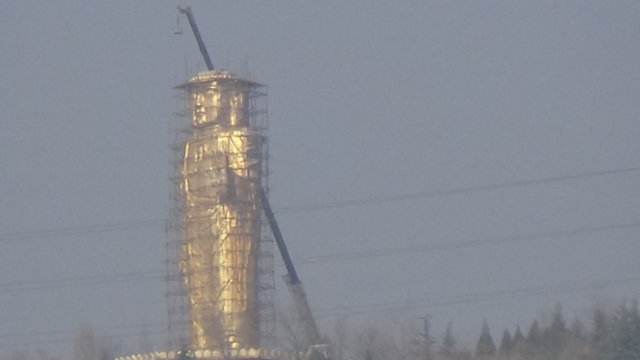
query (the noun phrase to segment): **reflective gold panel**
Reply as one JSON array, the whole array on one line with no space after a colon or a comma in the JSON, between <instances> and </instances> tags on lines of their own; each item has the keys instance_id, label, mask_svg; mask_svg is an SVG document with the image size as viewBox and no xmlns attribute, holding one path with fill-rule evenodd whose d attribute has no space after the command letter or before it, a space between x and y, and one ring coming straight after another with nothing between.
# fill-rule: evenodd
<instances>
[{"instance_id":1,"label":"reflective gold panel","mask_svg":"<svg viewBox=\"0 0 640 360\"><path fill-rule=\"evenodd\" d=\"M252 87L256 85L226 72L210 71L198 74L185 85L189 101L188 111L191 119L192 131L184 146L182 193L184 197L184 227L181 269L188 290L191 347L198 349L256 348L260 346L257 283L257 250L261 227L260 197L259 192L262 178L264 136L250 122L249 104Z\"/></svg>"}]
</instances>

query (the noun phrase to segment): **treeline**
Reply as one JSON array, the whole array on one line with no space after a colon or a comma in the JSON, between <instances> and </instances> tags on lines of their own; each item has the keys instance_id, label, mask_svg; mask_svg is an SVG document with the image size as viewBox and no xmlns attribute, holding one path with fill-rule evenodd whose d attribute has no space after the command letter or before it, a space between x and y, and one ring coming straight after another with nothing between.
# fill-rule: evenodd
<instances>
[{"instance_id":1,"label":"treeline","mask_svg":"<svg viewBox=\"0 0 640 360\"><path fill-rule=\"evenodd\" d=\"M118 346L112 343L104 337L97 335L89 324L81 324L75 332L72 341L72 353L65 359L76 360L113 360L117 353ZM63 358L49 354L46 350L40 349L36 351L20 350L15 350L5 356L1 360L62 360Z\"/></svg>"},{"instance_id":2,"label":"treeline","mask_svg":"<svg viewBox=\"0 0 640 360\"><path fill-rule=\"evenodd\" d=\"M484 325L475 350L475 358L492 359L501 359L546 360L561 359L572 360L576 359L591 360L625 360L640 359L640 316L636 302L629 304L624 304L614 311L595 310L592 314L587 327L579 320L575 320L568 326L558 305L551 317L551 321L545 326L541 326L539 321L535 320L529 327L526 335L517 327L513 335L507 330L503 332L498 346L494 345L487 324Z\"/></svg>"},{"instance_id":3,"label":"treeline","mask_svg":"<svg viewBox=\"0 0 640 360\"><path fill-rule=\"evenodd\" d=\"M442 333L434 334L431 328L431 318L427 316L417 319L397 319L385 322L385 326L369 326L359 329L350 328L346 318L342 318L330 332L331 351L333 360L640 360L640 313L636 301L624 303L613 309L597 309L584 319L576 319L568 323L565 319L560 306L556 307L549 317L532 321L528 326L496 331L491 329L489 320L484 322L472 344L459 342L451 321ZM74 360L111 360L123 351L118 351L120 347L94 333L90 326L82 325L73 338L72 352L68 358ZM308 346L299 341L301 332L289 326L285 336L280 339L283 346L303 353ZM0 360L60 360L41 350L36 352L16 351ZM138 352L151 351L153 347L141 338L142 348Z\"/></svg>"},{"instance_id":4,"label":"treeline","mask_svg":"<svg viewBox=\"0 0 640 360\"><path fill-rule=\"evenodd\" d=\"M483 360L640 360L640 315L636 301L625 303L612 310L596 309L586 319L577 319L568 324L559 305L547 320L538 319L522 329L517 325L513 331L507 330L493 334L489 322L485 321L482 325L476 342L471 346L458 343L451 322L440 336L434 336L431 331L429 317L422 318L419 328L415 326L377 328L373 326L357 332L350 338L338 328L332 340L335 360L468 360L478 359Z\"/></svg>"}]
</instances>

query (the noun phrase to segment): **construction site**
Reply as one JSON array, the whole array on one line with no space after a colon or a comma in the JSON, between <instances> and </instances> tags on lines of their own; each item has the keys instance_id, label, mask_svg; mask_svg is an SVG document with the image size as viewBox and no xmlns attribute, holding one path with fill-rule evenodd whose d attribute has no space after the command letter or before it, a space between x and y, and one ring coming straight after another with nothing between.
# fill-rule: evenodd
<instances>
[{"instance_id":1,"label":"construction site","mask_svg":"<svg viewBox=\"0 0 640 360\"><path fill-rule=\"evenodd\" d=\"M268 178L268 141L265 133L268 123L266 86L214 67L190 8L179 8L179 12L187 17L207 69L197 74L175 88L183 109L175 114L176 123L172 145L170 211L166 222L167 252L168 325L170 337L170 349L121 357L116 360L192 359L320 359L329 357L329 348L321 339L303 288L269 203ZM293 317L305 335L301 349L285 350L278 343L274 299L274 260L282 260L287 272L284 279L291 295Z\"/></svg>"},{"instance_id":2,"label":"construction site","mask_svg":"<svg viewBox=\"0 0 640 360\"><path fill-rule=\"evenodd\" d=\"M0 246L0 360L640 360L640 160L640 41L640 2L500 2L253 2L245 1L89 2L3 1L0 155Z\"/></svg>"}]
</instances>

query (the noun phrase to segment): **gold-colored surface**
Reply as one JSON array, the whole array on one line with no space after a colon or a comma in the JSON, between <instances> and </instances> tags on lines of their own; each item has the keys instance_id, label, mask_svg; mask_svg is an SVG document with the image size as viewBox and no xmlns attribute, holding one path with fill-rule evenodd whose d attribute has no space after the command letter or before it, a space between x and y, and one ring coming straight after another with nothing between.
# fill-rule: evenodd
<instances>
[{"instance_id":1,"label":"gold-colored surface","mask_svg":"<svg viewBox=\"0 0 640 360\"><path fill-rule=\"evenodd\" d=\"M187 357L191 359L208 360L217 360L240 359L247 360L251 359L260 360L296 360L308 358L308 353L302 352L295 352L282 350L262 349L251 348L247 349L236 349L228 351L221 351L217 349L204 349L190 350L186 352L176 351L160 351L149 353L145 353L126 356L116 358L115 360L178 360Z\"/></svg>"},{"instance_id":2,"label":"gold-colored surface","mask_svg":"<svg viewBox=\"0 0 640 360\"><path fill-rule=\"evenodd\" d=\"M260 197L263 137L249 122L249 95L253 84L225 72L214 71L201 73L186 84L193 133L187 138L184 149L182 193L185 201L185 221L181 268L187 287L192 348L234 349L259 347L259 326L256 270L257 264L257 249L261 226Z\"/></svg>"}]
</instances>

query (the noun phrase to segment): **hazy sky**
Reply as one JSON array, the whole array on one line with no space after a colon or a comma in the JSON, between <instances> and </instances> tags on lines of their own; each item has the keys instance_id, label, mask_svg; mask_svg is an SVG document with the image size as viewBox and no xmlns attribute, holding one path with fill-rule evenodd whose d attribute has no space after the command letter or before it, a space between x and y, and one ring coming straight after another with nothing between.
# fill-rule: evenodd
<instances>
[{"instance_id":1,"label":"hazy sky","mask_svg":"<svg viewBox=\"0 0 640 360\"><path fill-rule=\"evenodd\" d=\"M161 349L166 312L164 283L165 239L162 222L168 209L169 142L174 113L181 105L172 87L204 67L185 18L180 19L185 34L176 37L177 4L192 6L215 65L268 85L271 201L322 329L329 331L338 316L363 324L387 321L390 311L415 319L428 311L439 334L450 319L460 339L473 341L486 317L495 336L519 323L523 327L561 302L568 318L585 315L595 304L617 302L640 295L640 1L416 1L403 3L376 1L323 2L153 1L0 1L0 358L17 349L46 349L62 357L70 352L72 333L82 322L121 343L123 352L140 352L138 334L144 323ZM287 304L287 293L278 293L278 303ZM284 268L276 267L278 286ZM334 203L311 211L310 205Z\"/></svg>"}]
</instances>

